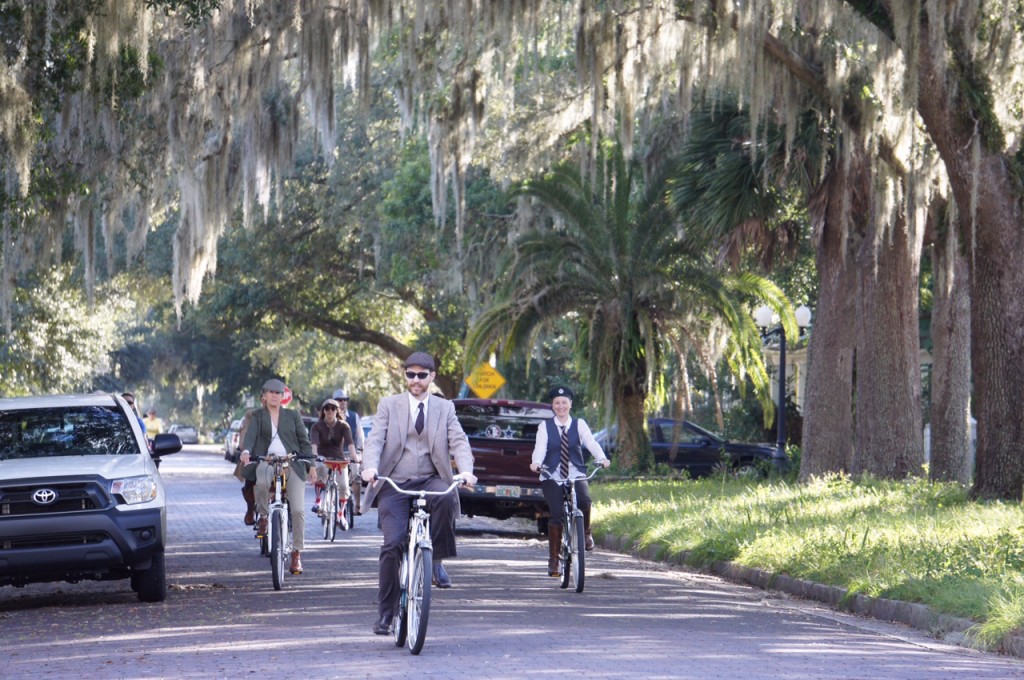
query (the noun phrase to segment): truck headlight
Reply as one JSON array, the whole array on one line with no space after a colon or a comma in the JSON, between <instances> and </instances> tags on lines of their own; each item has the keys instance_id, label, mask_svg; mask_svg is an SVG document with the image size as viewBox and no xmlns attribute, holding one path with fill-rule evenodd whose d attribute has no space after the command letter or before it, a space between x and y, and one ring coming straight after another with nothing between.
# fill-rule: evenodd
<instances>
[{"instance_id":1,"label":"truck headlight","mask_svg":"<svg viewBox=\"0 0 1024 680\"><path fill-rule=\"evenodd\" d=\"M140 476L113 480L111 484L111 493L121 497L127 505L148 502L156 499L158 491L156 479L151 476Z\"/></svg>"}]
</instances>

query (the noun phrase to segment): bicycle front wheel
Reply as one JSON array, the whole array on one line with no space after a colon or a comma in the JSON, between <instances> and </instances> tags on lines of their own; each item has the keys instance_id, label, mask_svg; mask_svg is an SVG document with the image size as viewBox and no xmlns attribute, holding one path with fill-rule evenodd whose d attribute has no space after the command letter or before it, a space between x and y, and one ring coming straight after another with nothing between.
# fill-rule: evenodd
<instances>
[{"instance_id":1,"label":"bicycle front wheel","mask_svg":"<svg viewBox=\"0 0 1024 680\"><path fill-rule=\"evenodd\" d=\"M432 577L433 573L432 562L432 549L424 547L416 550L412 570L412 576L408 601L408 641L410 652L415 655L420 653L425 641L430 610Z\"/></svg>"},{"instance_id":2,"label":"bicycle front wheel","mask_svg":"<svg viewBox=\"0 0 1024 680\"><path fill-rule=\"evenodd\" d=\"M576 516L572 524L571 549L572 558L571 569L571 579L575 588L575 592L579 593L584 590L585 576L585 538L584 525L581 516Z\"/></svg>"},{"instance_id":3,"label":"bicycle front wheel","mask_svg":"<svg viewBox=\"0 0 1024 680\"><path fill-rule=\"evenodd\" d=\"M324 498L320 508L321 518L323 529L323 536L325 540L334 541L336 532L335 519L337 511L337 489L329 485L324 491Z\"/></svg>"},{"instance_id":4,"label":"bicycle front wheel","mask_svg":"<svg viewBox=\"0 0 1024 680\"><path fill-rule=\"evenodd\" d=\"M285 542L286 538L285 534L286 530L284 514L280 508L276 508L271 511L269 526L270 531L271 561L273 584L275 590L281 590L284 582L284 575L287 569L286 560Z\"/></svg>"}]
</instances>

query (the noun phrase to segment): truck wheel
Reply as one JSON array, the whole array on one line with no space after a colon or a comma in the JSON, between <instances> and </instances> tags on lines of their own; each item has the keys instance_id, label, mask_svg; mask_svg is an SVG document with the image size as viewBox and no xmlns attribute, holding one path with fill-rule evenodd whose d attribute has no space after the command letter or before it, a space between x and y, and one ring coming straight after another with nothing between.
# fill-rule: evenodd
<instances>
[{"instance_id":1,"label":"truck wheel","mask_svg":"<svg viewBox=\"0 0 1024 680\"><path fill-rule=\"evenodd\" d=\"M143 602L163 602L166 597L165 553L161 552L154 555L149 569L135 571L131 578L132 588L137 592L139 600Z\"/></svg>"}]
</instances>

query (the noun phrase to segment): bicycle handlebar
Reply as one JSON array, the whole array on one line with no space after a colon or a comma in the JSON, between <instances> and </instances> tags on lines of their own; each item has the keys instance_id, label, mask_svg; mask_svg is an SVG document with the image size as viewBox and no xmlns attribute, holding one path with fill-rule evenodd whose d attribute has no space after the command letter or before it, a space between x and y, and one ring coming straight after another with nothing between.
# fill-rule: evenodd
<instances>
[{"instance_id":1,"label":"bicycle handlebar","mask_svg":"<svg viewBox=\"0 0 1024 680\"><path fill-rule=\"evenodd\" d=\"M601 466L596 467L587 475L582 475L562 480L553 479L551 470L549 470L545 465L541 465L538 470L543 477L553 481L565 483L565 482L588 481L596 475L598 471L605 469Z\"/></svg>"},{"instance_id":2,"label":"bicycle handlebar","mask_svg":"<svg viewBox=\"0 0 1024 680\"><path fill-rule=\"evenodd\" d=\"M374 481L380 480L388 483L398 492L405 495L414 496L439 496L446 495L459 486L466 483L466 479L462 474L454 475L453 481L446 490L442 491L412 490L407 490L402 488L390 477L374 475Z\"/></svg>"}]
</instances>

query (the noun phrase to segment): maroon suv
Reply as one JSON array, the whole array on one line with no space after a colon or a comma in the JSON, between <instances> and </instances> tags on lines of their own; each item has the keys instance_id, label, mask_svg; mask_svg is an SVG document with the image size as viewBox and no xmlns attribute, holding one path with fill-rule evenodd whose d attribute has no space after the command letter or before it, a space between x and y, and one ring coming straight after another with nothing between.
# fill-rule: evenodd
<instances>
[{"instance_id":1,"label":"maroon suv","mask_svg":"<svg viewBox=\"0 0 1024 680\"><path fill-rule=\"evenodd\" d=\"M474 473L479 479L473 488L460 488L460 501L463 514L505 519L512 517L537 519L539 531L546 532L548 509L541 490L538 474L529 470L538 427L543 420L554 417L549 404L514 400L454 399L456 415L469 440L474 458Z\"/></svg>"}]
</instances>

